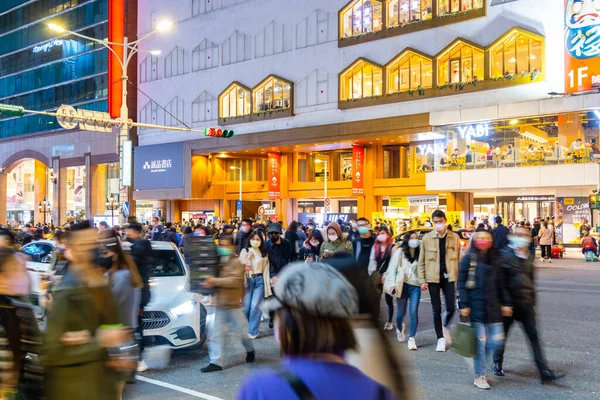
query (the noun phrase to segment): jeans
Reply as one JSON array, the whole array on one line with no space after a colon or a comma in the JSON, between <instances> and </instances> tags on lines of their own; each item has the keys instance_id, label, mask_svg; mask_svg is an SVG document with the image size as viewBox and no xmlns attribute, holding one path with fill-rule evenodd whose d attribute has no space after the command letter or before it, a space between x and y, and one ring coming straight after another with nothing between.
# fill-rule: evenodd
<instances>
[{"instance_id":1,"label":"jeans","mask_svg":"<svg viewBox=\"0 0 600 400\"><path fill-rule=\"evenodd\" d=\"M403 320L406 313L407 303L410 302L410 307L409 311L410 319L410 329L409 338L414 338L416 335L418 323L418 311L421 294L421 290L419 286L410 285L404 282L402 293L400 298L396 298L397 311L396 318L396 325L399 330L401 330Z\"/></svg>"},{"instance_id":2,"label":"jeans","mask_svg":"<svg viewBox=\"0 0 600 400\"><path fill-rule=\"evenodd\" d=\"M515 320L520 321L529 340L531 349L533 354L536 365L540 373L548 369L548 366L541 347L536 325L536 314L532 305L523 304L525 305L515 306L514 308L512 317L504 317L504 331L507 337L511 326ZM502 364L504 360L503 358L505 345L503 344L496 349L494 353L494 362Z\"/></svg>"},{"instance_id":3,"label":"jeans","mask_svg":"<svg viewBox=\"0 0 600 400\"><path fill-rule=\"evenodd\" d=\"M488 353L492 353L504 343L504 331L502 322L492 323L472 322L472 326L475 328L476 338L476 354L474 360L474 369L475 377L486 376L486 362Z\"/></svg>"},{"instance_id":4,"label":"jeans","mask_svg":"<svg viewBox=\"0 0 600 400\"><path fill-rule=\"evenodd\" d=\"M246 289L246 293L244 299L244 311L249 323L249 334L256 337L259 333L261 315L262 313L258 306L264 298L264 281L262 276L248 277L248 285Z\"/></svg>"},{"instance_id":5,"label":"jeans","mask_svg":"<svg viewBox=\"0 0 600 400\"><path fill-rule=\"evenodd\" d=\"M223 329L225 324L229 324L230 333L241 340L246 352L254 352L254 347L252 342L248 336L248 322L241 308L235 308L231 309L225 308L217 308L215 314L214 327L208 336L208 349L210 362L221 367L223 360L223 344L224 334Z\"/></svg>"},{"instance_id":6,"label":"jeans","mask_svg":"<svg viewBox=\"0 0 600 400\"><path fill-rule=\"evenodd\" d=\"M549 245L540 245L541 247L541 258L545 258L548 259L552 257L551 248L553 246Z\"/></svg>"},{"instance_id":7,"label":"jeans","mask_svg":"<svg viewBox=\"0 0 600 400\"><path fill-rule=\"evenodd\" d=\"M441 278L440 283L428 283L431 302L433 312L434 326L436 333L438 339L443 338L443 333L442 326L447 327L455 311L456 306L455 303L455 287L454 282L450 282L445 278ZM446 315L442 324L441 311L441 302L440 291L443 291L446 305Z\"/></svg>"}]
</instances>

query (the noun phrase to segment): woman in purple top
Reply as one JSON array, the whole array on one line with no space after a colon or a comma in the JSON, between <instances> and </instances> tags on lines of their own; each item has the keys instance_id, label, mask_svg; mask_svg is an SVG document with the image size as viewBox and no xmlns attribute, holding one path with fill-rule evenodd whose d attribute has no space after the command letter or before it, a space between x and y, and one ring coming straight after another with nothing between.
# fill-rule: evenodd
<instances>
[{"instance_id":1,"label":"woman in purple top","mask_svg":"<svg viewBox=\"0 0 600 400\"><path fill-rule=\"evenodd\" d=\"M310 399L321 400L354 399L392 400L396 398L383 386L368 377L360 371L346 363L343 357L344 353L357 348L357 342L350 324L350 316L358 312L358 303L356 290L339 272L329 265L318 263L295 263L288 266L280 275L274 289L274 295L264 302L262 310L275 312L275 337L279 344L284 357L283 372L266 370L253 374L242 384L237 399L242 400L265 400Z\"/></svg>"}]
</instances>

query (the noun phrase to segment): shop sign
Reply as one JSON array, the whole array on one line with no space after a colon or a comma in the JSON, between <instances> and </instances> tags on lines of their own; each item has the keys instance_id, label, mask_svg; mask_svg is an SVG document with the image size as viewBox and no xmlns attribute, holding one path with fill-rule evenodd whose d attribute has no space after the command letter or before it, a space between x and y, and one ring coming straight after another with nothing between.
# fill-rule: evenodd
<instances>
[{"instance_id":1,"label":"shop sign","mask_svg":"<svg viewBox=\"0 0 600 400\"><path fill-rule=\"evenodd\" d=\"M281 198L280 172L281 166L280 168L281 156L279 153L268 153L269 182L269 199L273 200Z\"/></svg>"},{"instance_id":2,"label":"shop sign","mask_svg":"<svg viewBox=\"0 0 600 400\"><path fill-rule=\"evenodd\" d=\"M16 174L13 175L15 179L16 183L16 191L14 204L21 205L25 203L24 199L25 191L24 164L20 163L16 168Z\"/></svg>"},{"instance_id":3,"label":"shop sign","mask_svg":"<svg viewBox=\"0 0 600 400\"><path fill-rule=\"evenodd\" d=\"M364 146L353 146L352 167L352 194L356 196L360 196L364 195Z\"/></svg>"},{"instance_id":4,"label":"shop sign","mask_svg":"<svg viewBox=\"0 0 600 400\"><path fill-rule=\"evenodd\" d=\"M540 201L554 201L556 197L552 196L505 196L503 197L497 197L496 200L498 202L519 202Z\"/></svg>"},{"instance_id":5,"label":"shop sign","mask_svg":"<svg viewBox=\"0 0 600 400\"><path fill-rule=\"evenodd\" d=\"M408 208L409 204L409 201L406 196L390 196L389 201L389 207L391 207L399 209L404 209Z\"/></svg>"},{"instance_id":6,"label":"shop sign","mask_svg":"<svg viewBox=\"0 0 600 400\"><path fill-rule=\"evenodd\" d=\"M59 39L55 39L40 45L35 46L32 51L33 53L44 52L49 52L53 47L58 46L62 46L63 42L63 40Z\"/></svg>"},{"instance_id":7,"label":"shop sign","mask_svg":"<svg viewBox=\"0 0 600 400\"><path fill-rule=\"evenodd\" d=\"M458 126L459 133L463 139L476 138L486 137L489 136L489 128L490 130L489 124L476 124L472 125Z\"/></svg>"},{"instance_id":8,"label":"shop sign","mask_svg":"<svg viewBox=\"0 0 600 400\"><path fill-rule=\"evenodd\" d=\"M572 198L556 198L556 210L555 214L556 234L556 240L559 242L569 243L573 244L578 242L579 233L579 229L586 218L589 222L591 219L591 212L588 197L574 197Z\"/></svg>"},{"instance_id":9,"label":"shop sign","mask_svg":"<svg viewBox=\"0 0 600 400\"><path fill-rule=\"evenodd\" d=\"M417 149L419 153L423 155L427 155L431 154L438 155L445 153L444 152L445 145L440 143L436 143L432 145L431 144L423 145L417 145Z\"/></svg>"},{"instance_id":10,"label":"shop sign","mask_svg":"<svg viewBox=\"0 0 600 400\"><path fill-rule=\"evenodd\" d=\"M83 186L84 176L84 166L75 167L74 192L74 203L83 203L83 196L84 190Z\"/></svg>"},{"instance_id":11,"label":"shop sign","mask_svg":"<svg viewBox=\"0 0 600 400\"><path fill-rule=\"evenodd\" d=\"M565 0L564 20L565 24L565 37L564 41L565 51L565 85L567 94L600 88L600 42L600 15L594 0Z\"/></svg>"},{"instance_id":12,"label":"shop sign","mask_svg":"<svg viewBox=\"0 0 600 400\"><path fill-rule=\"evenodd\" d=\"M134 157L134 186L136 190L167 189L184 188L184 167L185 151L183 142L172 143L148 146L139 146L135 148Z\"/></svg>"},{"instance_id":13,"label":"shop sign","mask_svg":"<svg viewBox=\"0 0 600 400\"><path fill-rule=\"evenodd\" d=\"M434 195L430 196L408 196L408 201L410 206L416 206L435 205L435 206L439 205L439 196L437 195Z\"/></svg>"}]
</instances>

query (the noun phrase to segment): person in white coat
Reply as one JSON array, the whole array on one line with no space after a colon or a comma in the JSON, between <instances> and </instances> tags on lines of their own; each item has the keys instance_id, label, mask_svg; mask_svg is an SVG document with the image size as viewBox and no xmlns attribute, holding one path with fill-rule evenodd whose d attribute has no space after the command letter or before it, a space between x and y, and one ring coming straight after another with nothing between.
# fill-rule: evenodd
<instances>
[{"instance_id":1,"label":"person in white coat","mask_svg":"<svg viewBox=\"0 0 600 400\"><path fill-rule=\"evenodd\" d=\"M421 295L421 291L417 268L418 261L420 250L420 242L418 233L415 232L410 235L405 237L400 247L396 247L387 272L384 291L395 297L397 310L396 319L396 327L397 338L399 342L406 342L405 329L405 325L403 321L408 306L409 304L410 326L408 345L408 350L417 350L416 340L415 339L418 323L418 311Z\"/></svg>"}]
</instances>

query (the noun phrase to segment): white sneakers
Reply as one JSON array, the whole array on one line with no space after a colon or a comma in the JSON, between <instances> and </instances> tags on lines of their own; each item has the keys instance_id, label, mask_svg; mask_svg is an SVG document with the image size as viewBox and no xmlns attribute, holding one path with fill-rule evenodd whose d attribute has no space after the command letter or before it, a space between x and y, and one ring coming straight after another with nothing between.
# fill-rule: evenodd
<instances>
[{"instance_id":1,"label":"white sneakers","mask_svg":"<svg viewBox=\"0 0 600 400\"><path fill-rule=\"evenodd\" d=\"M410 337L408 341L408 350L417 350L417 347L416 342L414 337Z\"/></svg>"},{"instance_id":2,"label":"white sneakers","mask_svg":"<svg viewBox=\"0 0 600 400\"><path fill-rule=\"evenodd\" d=\"M545 262L545 258L542 257L541 260L541 262Z\"/></svg>"},{"instance_id":3,"label":"white sneakers","mask_svg":"<svg viewBox=\"0 0 600 400\"><path fill-rule=\"evenodd\" d=\"M146 361L142 360L138 362L137 372L144 372L148 370L148 365L144 362Z\"/></svg>"},{"instance_id":4,"label":"white sneakers","mask_svg":"<svg viewBox=\"0 0 600 400\"><path fill-rule=\"evenodd\" d=\"M388 322L386 322L386 324L384 326L384 331L390 331L394 329L394 325L392 323Z\"/></svg>"},{"instance_id":5,"label":"white sneakers","mask_svg":"<svg viewBox=\"0 0 600 400\"><path fill-rule=\"evenodd\" d=\"M445 352L446 350L446 341L444 338L440 338L439 340L438 338L436 350L438 352Z\"/></svg>"},{"instance_id":6,"label":"white sneakers","mask_svg":"<svg viewBox=\"0 0 600 400\"><path fill-rule=\"evenodd\" d=\"M258 338L259 335L254 335L248 334L249 339L253 340L257 338Z\"/></svg>"},{"instance_id":7,"label":"white sneakers","mask_svg":"<svg viewBox=\"0 0 600 400\"><path fill-rule=\"evenodd\" d=\"M477 377L474 381L474 385L480 389L485 390L489 390L492 388L491 387L488 382L486 376L479 376L481 377Z\"/></svg>"},{"instance_id":8,"label":"white sneakers","mask_svg":"<svg viewBox=\"0 0 600 400\"><path fill-rule=\"evenodd\" d=\"M402 343L406 341L405 330L405 324L402 324L402 328L400 331L397 327L396 330L397 338L398 342Z\"/></svg>"},{"instance_id":9,"label":"white sneakers","mask_svg":"<svg viewBox=\"0 0 600 400\"><path fill-rule=\"evenodd\" d=\"M443 334L447 347L451 347L452 345L452 341L451 332L449 328L445 327L443 327Z\"/></svg>"}]
</instances>

